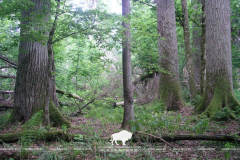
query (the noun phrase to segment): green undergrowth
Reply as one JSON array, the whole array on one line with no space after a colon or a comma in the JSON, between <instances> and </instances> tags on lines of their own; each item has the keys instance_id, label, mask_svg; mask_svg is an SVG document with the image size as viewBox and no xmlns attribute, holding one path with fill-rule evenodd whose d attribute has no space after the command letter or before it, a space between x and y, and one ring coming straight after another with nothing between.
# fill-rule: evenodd
<instances>
[{"instance_id":1,"label":"green undergrowth","mask_svg":"<svg viewBox=\"0 0 240 160\"><path fill-rule=\"evenodd\" d=\"M239 89L235 89L234 92L235 97L239 100L237 101L240 101L240 90Z\"/></svg>"},{"instance_id":2,"label":"green undergrowth","mask_svg":"<svg viewBox=\"0 0 240 160\"><path fill-rule=\"evenodd\" d=\"M209 118L205 116L195 116L183 117L180 112L175 112L165 111L164 107L157 101L155 101L149 104L140 106L136 105L134 106L135 116L135 120L131 121L131 131L133 132L137 131L141 131L154 134L174 134L178 132L185 132L195 134L202 134L209 130L210 122ZM89 111L86 117L91 118L94 120L100 120L100 122L103 126L102 130L108 130L108 124L121 124L123 116L123 107L118 107L114 109L107 107L100 107ZM84 128L86 132L90 133L97 133L91 121L85 124L80 126L80 128ZM97 132L100 134L102 133Z\"/></svg>"},{"instance_id":3,"label":"green undergrowth","mask_svg":"<svg viewBox=\"0 0 240 160\"><path fill-rule=\"evenodd\" d=\"M11 114L12 111L10 110L6 110L8 111L5 111L1 113L0 114L0 127L4 125L9 118Z\"/></svg>"}]
</instances>

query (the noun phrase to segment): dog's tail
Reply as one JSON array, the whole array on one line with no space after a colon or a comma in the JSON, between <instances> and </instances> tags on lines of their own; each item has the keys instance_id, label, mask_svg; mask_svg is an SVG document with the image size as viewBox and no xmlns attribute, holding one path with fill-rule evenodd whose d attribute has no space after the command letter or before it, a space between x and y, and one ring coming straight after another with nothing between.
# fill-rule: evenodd
<instances>
[{"instance_id":1,"label":"dog's tail","mask_svg":"<svg viewBox=\"0 0 240 160\"><path fill-rule=\"evenodd\" d=\"M113 136L111 134L111 140L109 141L113 141Z\"/></svg>"}]
</instances>

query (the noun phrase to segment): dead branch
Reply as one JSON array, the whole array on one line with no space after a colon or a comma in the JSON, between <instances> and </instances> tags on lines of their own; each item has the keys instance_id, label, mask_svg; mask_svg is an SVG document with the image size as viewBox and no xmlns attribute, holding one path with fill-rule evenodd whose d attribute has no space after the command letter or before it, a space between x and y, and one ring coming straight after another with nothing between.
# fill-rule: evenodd
<instances>
[{"instance_id":1,"label":"dead branch","mask_svg":"<svg viewBox=\"0 0 240 160\"><path fill-rule=\"evenodd\" d=\"M13 109L13 106L8 106L2 105L4 106L0 106L0 110L4 110L2 109L6 110L9 109Z\"/></svg>"},{"instance_id":2,"label":"dead branch","mask_svg":"<svg viewBox=\"0 0 240 160\"><path fill-rule=\"evenodd\" d=\"M124 101L120 101L122 102L115 102L114 106L116 107L119 106L124 106ZM136 103L140 100L136 99L138 100L134 100L134 103Z\"/></svg>"},{"instance_id":3,"label":"dead branch","mask_svg":"<svg viewBox=\"0 0 240 160\"><path fill-rule=\"evenodd\" d=\"M153 138L158 139L165 143L171 147L174 147L166 141L160 137L155 136L150 134L138 131L135 133L138 134L146 135Z\"/></svg>"},{"instance_id":4,"label":"dead branch","mask_svg":"<svg viewBox=\"0 0 240 160\"><path fill-rule=\"evenodd\" d=\"M88 103L83 106L84 107L79 108L79 111L75 112L71 115L72 117L78 115L76 114L81 114L82 113L82 109L83 109L96 100L95 99L94 97L93 99L88 102Z\"/></svg>"},{"instance_id":5,"label":"dead branch","mask_svg":"<svg viewBox=\"0 0 240 160\"><path fill-rule=\"evenodd\" d=\"M60 94L66 95L67 97L72 98L79 99L81 101L86 101L84 99L77 95L66 92L58 89L56 89L56 92Z\"/></svg>"},{"instance_id":6,"label":"dead branch","mask_svg":"<svg viewBox=\"0 0 240 160\"><path fill-rule=\"evenodd\" d=\"M0 93L5 94L13 94L15 92L13 91L0 91Z\"/></svg>"},{"instance_id":7,"label":"dead branch","mask_svg":"<svg viewBox=\"0 0 240 160\"><path fill-rule=\"evenodd\" d=\"M11 67L17 69L17 63L13 62L7 58L1 55L0 54L0 59L1 59L6 62L14 66Z\"/></svg>"},{"instance_id":8,"label":"dead branch","mask_svg":"<svg viewBox=\"0 0 240 160\"><path fill-rule=\"evenodd\" d=\"M14 75L1 75L0 73L0 77L3 78L10 78L15 79L17 77Z\"/></svg>"},{"instance_id":9,"label":"dead branch","mask_svg":"<svg viewBox=\"0 0 240 160\"><path fill-rule=\"evenodd\" d=\"M162 135L161 138L162 139L166 141L171 141L188 140L199 140L216 141L231 141L240 142L240 138L235 136L236 135L240 134L238 133L237 133L233 135ZM146 142L144 141L157 142L162 142L162 140L160 140L160 137L151 135L152 134L143 133L141 132L140 134L142 134L146 136L141 136L139 135L139 136L140 140ZM147 134L148 138L146 138L146 137ZM139 133L139 132L137 130L137 133Z\"/></svg>"}]
</instances>

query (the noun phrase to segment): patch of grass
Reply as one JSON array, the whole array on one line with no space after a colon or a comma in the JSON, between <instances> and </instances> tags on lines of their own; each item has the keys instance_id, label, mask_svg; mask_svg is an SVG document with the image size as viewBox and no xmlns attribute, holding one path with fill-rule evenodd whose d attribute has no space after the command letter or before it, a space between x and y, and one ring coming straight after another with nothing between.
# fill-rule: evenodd
<instances>
[{"instance_id":1,"label":"patch of grass","mask_svg":"<svg viewBox=\"0 0 240 160\"><path fill-rule=\"evenodd\" d=\"M236 89L235 88L234 93L235 97L240 101L240 90Z\"/></svg>"},{"instance_id":2,"label":"patch of grass","mask_svg":"<svg viewBox=\"0 0 240 160\"><path fill-rule=\"evenodd\" d=\"M12 112L12 110L6 110L8 111L1 112L0 115L0 126L3 126L5 123L9 118Z\"/></svg>"}]
</instances>

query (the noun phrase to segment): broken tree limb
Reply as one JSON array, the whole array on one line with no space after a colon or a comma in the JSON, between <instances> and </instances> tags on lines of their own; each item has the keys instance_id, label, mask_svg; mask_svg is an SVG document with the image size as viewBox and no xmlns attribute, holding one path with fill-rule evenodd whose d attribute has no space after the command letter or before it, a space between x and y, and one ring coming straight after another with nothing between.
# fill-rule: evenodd
<instances>
[{"instance_id":1,"label":"broken tree limb","mask_svg":"<svg viewBox=\"0 0 240 160\"><path fill-rule=\"evenodd\" d=\"M240 133L237 133L233 135L163 135L162 134L161 139L164 139L166 141L171 141L188 140L199 140L216 141L231 141L240 142L240 137L234 136L239 134ZM145 141L149 140L151 142L159 142L163 141L158 138L160 138L159 136L155 136L145 133L141 132L142 136L140 134L139 136L140 140L145 142ZM147 138L145 137L148 136ZM136 133L138 133L137 131Z\"/></svg>"},{"instance_id":2,"label":"broken tree limb","mask_svg":"<svg viewBox=\"0 0 240 160\"><path fill-rule=\"evenodd\" d=\"M120 106L124 106L124 101L122 101L120 102L114 103L114 105L115 107ZM137 100L139 99L135 100L134 99L134 103L139 101Z\"/></svg>"},{"instance_id":3,"label":"broken tree limb","mask_svg":"<svg viewBox=\"0 0 240 160\"><path fill-rule=\"evenodd\" d=\"M0 93L5 94L13 94L15 92L13 91L0 91Z\"/></svg>"},{"instance_id":4,"label":"broken tree limb","mask_svg":"<svg viewBox=\"0 0 240 160\"><path fill-rule=\"evenodd\" d=\"M0 111L4 111L8 109L13 109L13 106L9 106L3 105L4 106L0 106Z\"/></svg>"},{"instance_id":5,"label":"broken tree limb","mask_svg":"<svg viewBox=\"0 0 240 160\"><path fill-rule=\"evenodd\" d=\"M3 78L10 78L15 79L17 77L14 75L1 75L0 73L0 77Z\"/></svg>"},{"instance_id":6,"label":"broken tree limb","mask_svg":"<svg viewBox=\"0 0 240 160\"><path fill-rule=\"evenodd\" d=\"M72 117L78 115L76 114L81 114L82 113L82 109L83 109L96 100L95 99L94 97L92 100L91 100L86 104L82 107L80 108L79 106L79 111L75 112L71 115Z\"/></svg>"},{"instance_id":7,"label":"broken tree limb","mask_svg":"<svg viewBox=\"0 0 240 160\"><path fill-rule=\"evenodd\" d=\"M14 66L11 68L13 68L17 69L17 63L13 62L7 58L1 55L0 54L0 59L1 59L6 62Z\"/></svg>"},{"instance_id":8,"label":"broken tree limb","mask_svg":"<svg viewBox=\"0 0 240 160\"><path fill-rule=\"evenodd\" d=\"M67 97L72 98L78 99L82 101L84 101L84 99L77 95L66 92L58 89L56 89L56 92L60 94L66 95Z\"/></svg>"},{"instance_id":9,"label":"broken tree limb","mask_svg":"<svg viewBox=\"0 0 240 160\"><path fill-rule=\"evenodd\" d=\"M0 68L1 69L12 68L17 69L17 67L13 66L3 66L1 67Z\"/></svg>"},{"instance_id":10,"label":"broken tree limb","mask_svg":"<svg viewBox=\"0 0 240 160\"><path fill-rule=\"evenodd\" d=\"M138 134L146 135L153 138L158 139L165 143L171 147L174 147L166 141L160 137L157 137L157 136L146 133L138 131L135 133Z\"/></svg>"}]
</instances>

